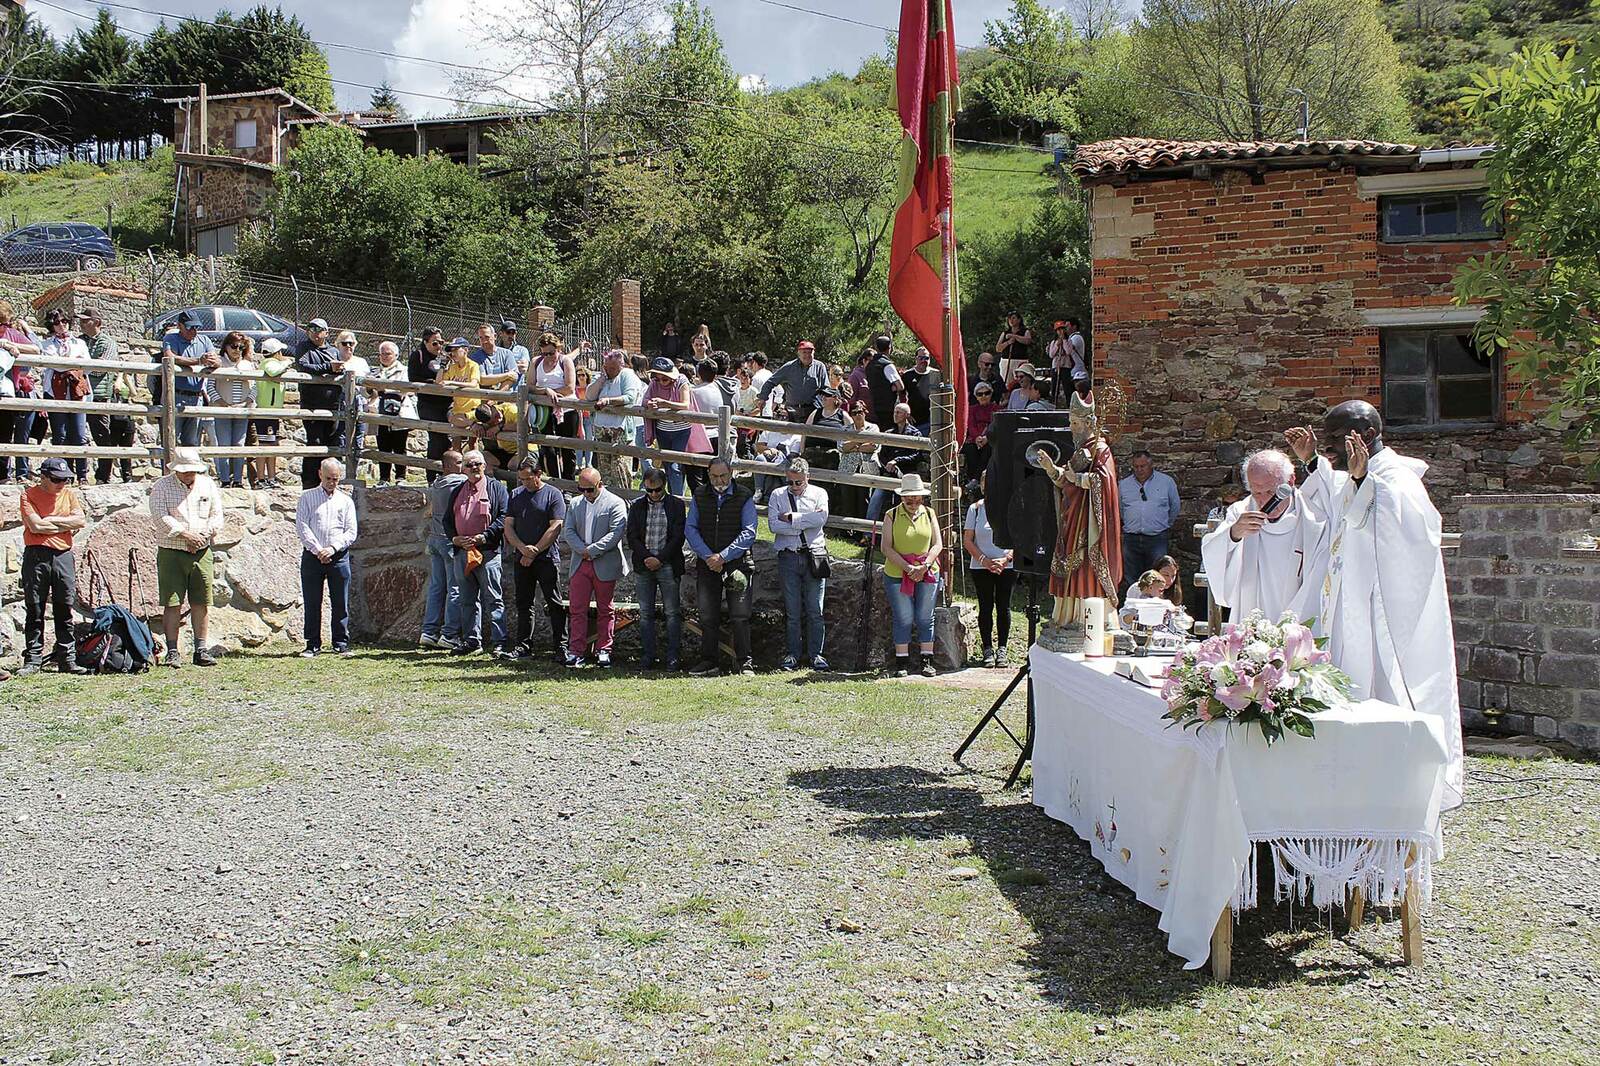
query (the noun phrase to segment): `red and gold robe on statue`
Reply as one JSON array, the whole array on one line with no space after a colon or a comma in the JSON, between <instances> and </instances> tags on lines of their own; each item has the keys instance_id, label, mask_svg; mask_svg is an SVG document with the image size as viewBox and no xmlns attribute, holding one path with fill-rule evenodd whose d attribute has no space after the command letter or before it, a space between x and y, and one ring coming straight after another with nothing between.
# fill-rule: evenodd
<instances>
[{"instance_id":1,"label":"red and gold robe on statue","mask_svg":"<svg viewBox=\"0 0 1600 1066\"><path fill-rule=\"evenodd\" d=\"M1053 597L1075 601L1099 597L1115 603L1122 574L1120 512L1117 474L1112 451L1103 438L1097 438L1088 446L1087 469L1081 473L1063 467L1058 483L1058 539L1052 560L1049 590ZM1084 456L1082 450L1073 458L1080 463ZM1072 610L1073 621L1079 616L1079 610Z\"/></svg>"}]
</instances>

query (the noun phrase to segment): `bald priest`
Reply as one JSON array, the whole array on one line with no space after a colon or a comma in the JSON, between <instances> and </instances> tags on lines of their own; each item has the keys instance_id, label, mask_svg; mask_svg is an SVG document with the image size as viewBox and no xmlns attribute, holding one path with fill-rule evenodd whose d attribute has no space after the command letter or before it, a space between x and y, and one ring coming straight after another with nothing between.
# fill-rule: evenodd
<instances>
[{"instance_id":1,"label":"bald priest","mask_svg":"<svg viewBox=\"0 0 1600 1066\"><path fill-rule=\"evenodd\" d=\"M1284 452L1268 449L1250 454L1241 468L1248 495L1229 507L1218 527L1202 538L1201 549L1204 570L1215 602L1231 609L1233 619L1241 619L1257 608L1272 621L1288 610L1300 621L1311 621L1318 636L1326 632L1318 615L1328 552L1328 523L1313 512L1294 484L1295 465Z\"/></svg>"}]
</instances>

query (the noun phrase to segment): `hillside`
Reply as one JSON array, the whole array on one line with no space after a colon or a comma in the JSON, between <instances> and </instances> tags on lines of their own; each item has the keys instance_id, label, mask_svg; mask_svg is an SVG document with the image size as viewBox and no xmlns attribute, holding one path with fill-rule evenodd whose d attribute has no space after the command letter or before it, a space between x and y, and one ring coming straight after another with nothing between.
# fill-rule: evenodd
<instances>
[{"instance_id":1,"label":"hillside","mask_svg":"<svg viewBox=\"0 0 1600 1066\"><path fill-rule=\"evenodd\" d=\"M1600 7L1590 7L1586 0L1384 0L1385 15L1407 68L1404 85L1417 131L1429 143L1481 140L1484 135L1467 121L1456 102L1461 89L1471 84L1473 74L1504 65L1519 48L1536 40L1570 40L1600 30Z\"/></svg>"},{"instance_id":2,"label":"hillside","mask_svg":"<svg viewBox=\"0 0 1600 1066\"><path fill-rule=\"evenodd\" d=\"M0 173L0 230L37 222L82 222L106 227L108 204L112 210L113 238L121 248L137 251L166 245L173 191L171 151L163 148L145 162L116 163L101 167L85 163L74 163L27 174Z\"/></svg>"},{"instance_id":3,"label":"hillside","mask_svg":"<svg viewBox=\"0 0 1600 1066\"><path fill-rule=\"evenodd\" d=\"M962 244L1015 231L1031 217L1039 205L1057 194L1057 182L1051 171L1052 155L1024 148L1000 149L957 144L955 186L956 230Z\"/></svg>"}]
</instances>

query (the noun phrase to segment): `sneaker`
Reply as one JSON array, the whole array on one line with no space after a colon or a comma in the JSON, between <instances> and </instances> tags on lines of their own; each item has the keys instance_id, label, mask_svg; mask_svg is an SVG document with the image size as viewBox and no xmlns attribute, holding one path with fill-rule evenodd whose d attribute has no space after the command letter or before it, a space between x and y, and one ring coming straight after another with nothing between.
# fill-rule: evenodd
<instances>
[{"instance_id":1,"label":"sneaker","mask_svg":"<svg viewBox=\"0 0 1600 1066\"><path fill-rule=\"evenodd\" d=\"M741 665L738 672L743 676L754 676L756 672L754 666L753 660L747 659Z\"/></svg>"},{"instance_id":2,"label":"sneaker","mask_svg":"<svg viewBox=\"0 0 1600 1066\"><path fill-rule=\"evenodd\" d=\"M982 666L987 667L993 667L997 664L995 651L992 647L984 646L982 654Z\"/></svg>"},{"instance_id":3,"label":"sneaker","mask_svg":"<svg viewBox=\"0 0 1600 1066\"><path fill-rule=\"evenodd\" d=\"M320 648L307 647L299 653L299 657L309 659L317 657L320 653Z\"/></svg>"},{"instance_id":4,"label":"sneaker","mask_svg":"<svg viewBox=\"0 0 1600 1066\"><path fill-rule=\"evenodd\" d=\"M217 661L208 651L201 649L197 649L193 655L193 661L196 666L208 667L217 665Z\"/></svg>"},{"instance_id":5,"label":"sneaker","mask_svg":"<svg viewBox=\"0 0 1600 1066\"><path fill-rule=\"evenodd\" d=\"M334 644L331 651L336 655L347 656L353 653L350 645L346 644Z\"/></svg>"},{"instance_id":6,"label":"sneaker","mask_svg":"<svg viewBox=\"0 0 1600 1066\"><path fill-rule=\"evenodd\" d=\"M498 659L506 661L513 661L518 657L515 649L511 647L503 647L492 652L493 656Z\"/></svg>"},{"instance_id":7,"label":"sneaker","mask_svg":"<svg viewBox=\"0 0 1600 1066\"><path fill-rule=\"evenodd\" d=\"M716 663L712 662L702 662L690 671L691 676L700 677L716 676L720 673L720 669Z\"/></svg>"},{"instance_id":8,"label":"sneaker","mask_svg":"<svg viewBox=\"0 0 1600 1066\"><path fill-rule=\"evenodd\" d=\"M419 638L419 647L426 648L439 648L442 644L441 639L436 635L423 632Z\"/></svg>"},{"instance_id":9,"label":"sneaker","mask_svg":"<svg viewBox=\"0 0 1600 1066\"><path fill-rule=\"evenodd\" d=\"M167 652L162 661L162 665L173 668L180 668L182 665L181 653L175 648L171 648Z\"/></svg>"},{"instance_id":10,"label":"sneaker","mask_svg":"<svg viewBox=\"0 0 1600 1066\"><path fill-rule=\"evenodd\" d=\"M584 666L585 662L583 657L571 654L568 654L565 661L566 667L570 669L577 669Z\"/></svg>"},{"instance_id":11,"label":"sneaker","mask_svg":"<svg viewBox=\"0 0 1600 1066\"><path fill-rule=\"evenodd\" d=\"M932 677L936 676L936 670L931 659L924 659L921 664L920 672L921 676L928 677Z\"/></svg>"},{"instance_id":12,"label":"sneaker","mask_svg":"<svg viewBox=\"0 0 1600 1066\"><path fill-rule=\"evenodd\" d=\"M452 654L459 655L465 655L474 653L480 650L480 645L475 642L463 642L456 645L452 648Z\"/></svg>"},{"instance_id":13,"label":"sneaker","mask_svg":"<svg viewBox=\"0 0 1600 1066\"><path fill-rule=\"evenodd\" d=\"M612 659L610 650L599 650L596 657L597 665L602 668L609 668L612 664Z\"/></svg>"},{"instance_id":14,"label":"sneaker","mask_svg":"<svg viewBox=\"0 0 1600 1066\"><path fill-rule=\"evenodd\" d=\"M812 671L825 672L831 672L831 666L823 656L819 655L812 660L811 667Z\"/></svg>"},{"instance_id":15,"label":"sneaker","mask_svg":"<svg viewBox=\"0 0 1600 1066\"><path fill-rule=\"evenodd\" d=\"M902 678L907 677L909 673L908 664L908 659L904 657L896 656L895 665L893 676L897 678Z\"/></svg>"},{"instance_id":16,"label":"sneaker","mask_svg":"<svg viewBox=\"0 0 1600 1066\"><path fill-rule=\"evenodd\" d=\"M29 676L37 673L42 670L42 663L39 661L25 661L21 667L17 676Z\"/></svg>"},{"instance_id":17,"label":"sneaker","mask_svg":"<svg viewBox=\"0 0 1600 1066\"><path fill-rule=\"evenodd\" d=\"M798 670L798 660L793 656L786 656L780 664L780 670L787 672Z\"/></svg>"},{"instance_id":18,"label":"sneaker","mask_svg":"<svg viewBox=\"0 0 1600 1066\"><path fill-rule=\"evenodd\" d=\"M681 665L679 660L674 659L668 661L663 665L662 670L667 673L677 673L681 671Z\"/></svg>"},{"instance_id":19,"label":"sneaker","mask_svg":"<svg viewBox=\"0 0 1600 1066\"><path fill-rule=\"evenodd\" d=\"M1004 666L1007 662L1007 653L1005 647L1002 646L996 650L994 666Z\"/></svg>"}]
</instances>

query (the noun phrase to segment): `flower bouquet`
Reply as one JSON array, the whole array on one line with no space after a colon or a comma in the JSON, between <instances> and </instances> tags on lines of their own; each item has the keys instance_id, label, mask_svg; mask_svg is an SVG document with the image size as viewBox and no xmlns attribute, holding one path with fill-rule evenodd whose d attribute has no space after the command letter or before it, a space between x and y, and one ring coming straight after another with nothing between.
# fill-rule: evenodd
<instances>
[{"instance_id":1,"label":"flower bouquet","mask_svg":"<svg viewBox=\"0 0 1600 1066\"><path fill-rule=\"evenodd\" d=\"M1226 623L1221 634L1184 649L1172 661L1161 694L1168 706L1164 719L1196 728L1214 721L1255 723L1270 746L1287 730L1309 738L1315 734L1311 713L1325 710L1348 697L1351 680L1335 667L1308 627L1286 611L1277 622L1270 622L1258 609L1239 622Z\"/></svg>"}]
</instances>

